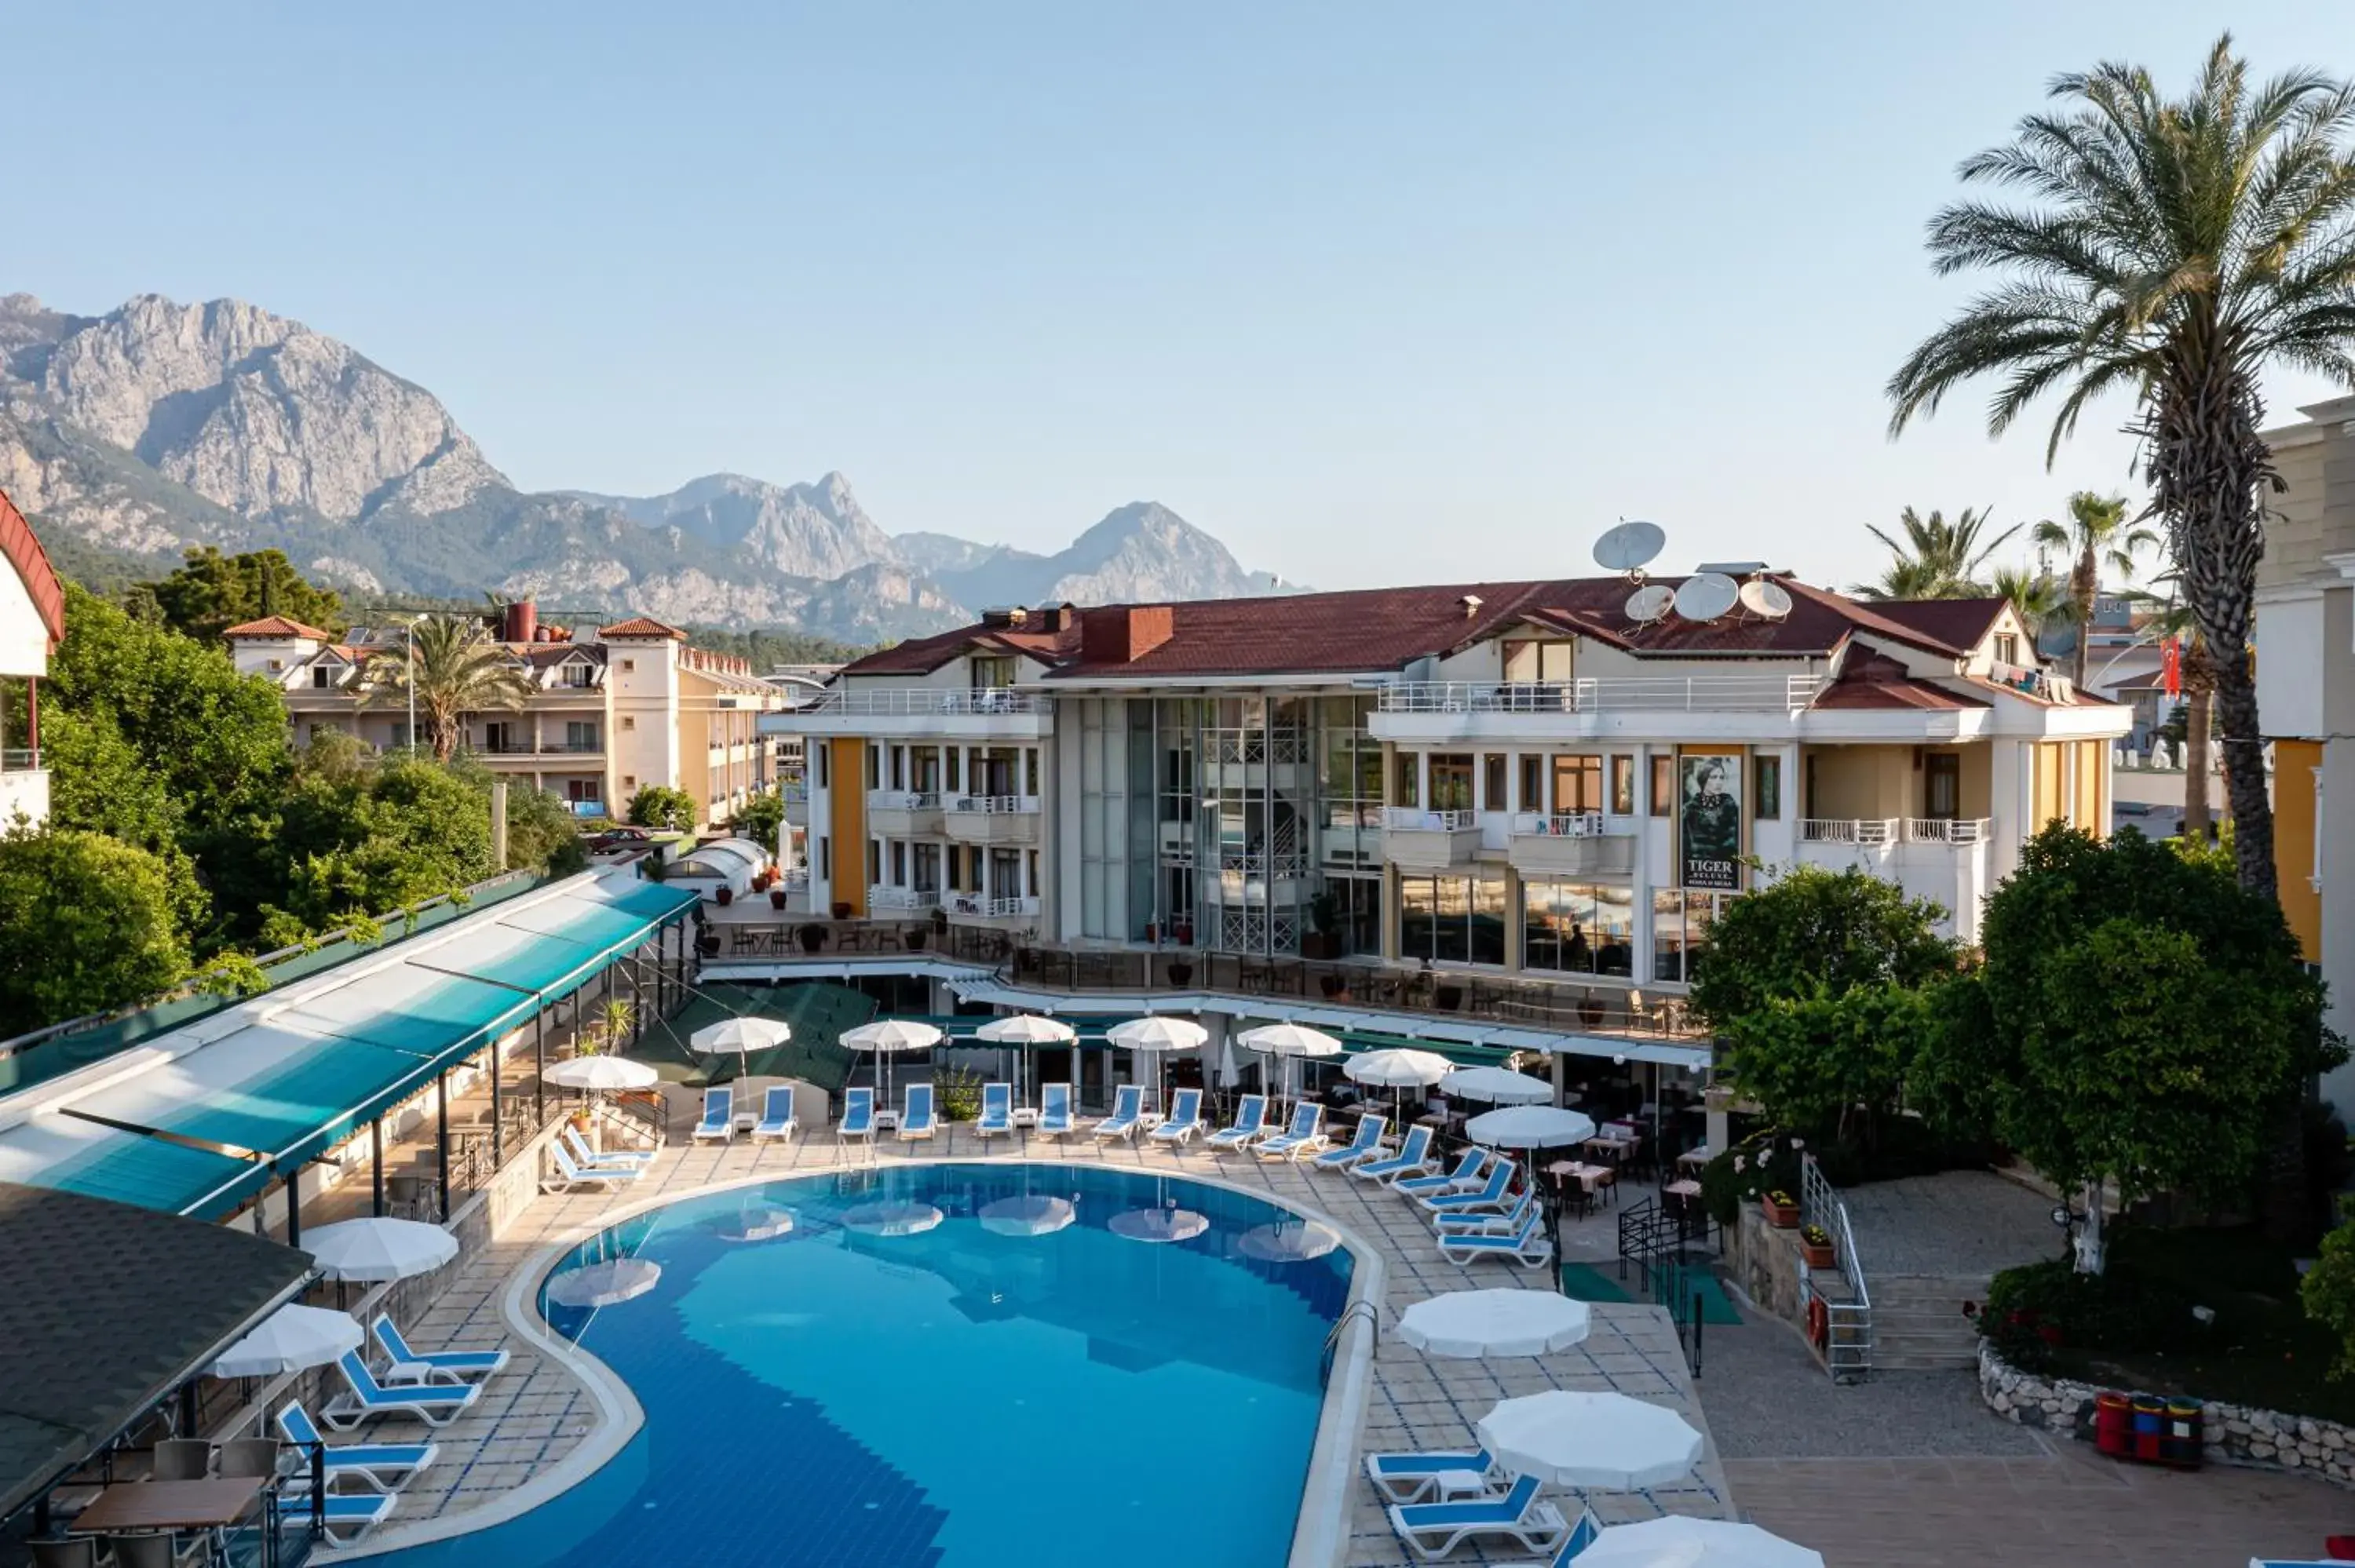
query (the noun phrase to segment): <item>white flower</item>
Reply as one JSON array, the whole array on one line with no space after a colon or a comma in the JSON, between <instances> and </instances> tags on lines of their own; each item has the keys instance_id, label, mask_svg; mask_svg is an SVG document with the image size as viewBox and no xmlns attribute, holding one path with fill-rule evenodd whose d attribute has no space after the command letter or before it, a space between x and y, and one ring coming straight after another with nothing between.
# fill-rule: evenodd
<instances>
[{"instance_id":1,"label":"white flower","mask_svg":"<svg viewBox=\"0 0 2355 1568\"><path fill-rule=\"evenodd\" d=\"M1804 1139L1795 1137L1790 1141L1789 1146L1794 1151L1805 1149Z\"/></svg>"},{"instance_id":2,"label":"white flower","mask_svg":"<svg viewBox=\"0 0 2355 1568\"><path fill-rule=\"evenodd\" d=\"M1737 1174L1742 1173L1746 1169L1746 1156L1738 1154L1733 1157L1732 1166L1733 1171Z\"/></svg>"}]
</instances>

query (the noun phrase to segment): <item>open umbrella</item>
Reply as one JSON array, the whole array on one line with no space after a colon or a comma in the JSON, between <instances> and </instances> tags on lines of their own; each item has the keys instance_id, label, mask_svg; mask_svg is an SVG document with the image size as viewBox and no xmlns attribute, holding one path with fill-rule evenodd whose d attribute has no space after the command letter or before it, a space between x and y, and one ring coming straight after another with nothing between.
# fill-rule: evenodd
<instances>
[{"instance_id":1,"label":"open umbrella","mask_svg":"<svg viewBox=\"0 0 2355 1568\"><path fill-rule=\"evenodd\" d=\"M1555 1352L1584 1340L1590 1330L1591 1315L1586 1304L1545 1289L1489 1288L1448 1293L1412 1304L1400 1318L1399 1338L1429 1354L1442 1357L1536 1356Z\"/></svg>"},{"instance_id":2,"label":"open umbrella","mask_svg":"<svg viewBox=\"0 0 2355 1568\"><path fill-rule=\"evenodd\" d=\"M1454 1065L1444 1057L1435 1053L1411 1049L1389 1048L1362 1053L1348 1059L1342 1071L1353 1081L1369 1086L1391 1087L1394 1092L1393 1121L1402 1119L1403 1091L1409 1087L1425 1087L1447 1078Z\"/></svg>"},{"instance_id":3,"label":"open umbrella","mask_svg":"<svg viewBox=\"0 0 2355 1568\"><path fill-rule=\"evenodd\" d=\"M1289 1022L1257 1027L1237 1036L1237 1043L1247 1049L1262 1053L1268 1057L1292 1059L1341 1055L1346 1048L1339 1040L1315 1029Z\"/></svg>"},{"instance_id":4,"label":"open umbrella","mask_svg":"<svg viewBox=\"0 0 2355 1568\"><path fill-rule=\"evenodd\" d=\"M1497 1109L1472 1118L1465 1126L1465 1137L1471 1141L1490 1147L1522 1150L1559 1148L1582 1142L1595 1134L1594 1122L1582 1113L1553 1107L1520 1106Z\"/></svg>"},{"instance_id":5,"label":"open umbrella","mask_svg":"<svg viewBox=\"0 0 2355 1568\"><path fill-rule=\"evenodd\" d=\"M1017 1054L1017 1099L1021 1099L1021 1065L1025 1054L1031 1049L1071 1044L1078 1036L1071 1025L1038 1014L1014 1014L992 1020L976 1030L976 1038L990 1044L1013 1047Z\"/></svg>"},{"instance_id":6,"label":"open umbrella","mask_svg":"<svg viewBox=\"0 0 2355 1568\"><path fill-rule=\"evenodd\" d=\"M1670 1410L1618 1393L1575 1392L1557 1389L1500 1402L1475 1425L1476 1435L1507 1473L1537 1476L1545 1485L1623 1491L1668 1485L1688 1475L1701 1456L1702 1435Z\"/></svg>"},{"instance_id":7,"label":"open umbrella","mask_svg":"<svg viewBox=\"0 0 2355 1568\"><path fill-rule=\"evenodd\" d=\"M650 1292L660 1279L660 1265L639 1257L622 1257L588 1265L555 1275L548 1282L545 1291L547 1298L559 1306L590 1310L616 1305Z\"/></svg>"},{"instance_id":8,"label":"open umbrella","mask_svg":"<svg viewBox=\"0 0 2355 1568\"><path fill-rule=\"evenodd\" d=\"M854 1051L876 1052L879 1097L888 1105L890 1086L883 1064L886 1056L904 1052L930 1050L943 1041L943 1032L931 1024L913 1021L880 1020L843 1031L838 1038L840 1045Z\"/></svg>"},{"instance_id":9,"label":"open umbrella","mask_svg":"<svg viewBox=\"0 0 2355 1568\"><path fill-rule=\"evenodd\" d=\"M648 1088L659 1082L659 1075L651 1065L603 1054L573 1057L549 1065L541 1075L550 1085L603 1096L616 1091ZM593 1148L602 1149L602 1123L592 1121Z\"/></svg>"},{"instance_id":10,"label":"open umbrella","mask_svg":"<svg viewBox=\"0 0 2355 1568\"><path fill-rule=\"evenodd\" d=\"M1441 1091L1447 1096L1498 1105L1536 1104L1550 1101L1553 1096L1551 1085L1530 1076L1501 1066L1459 1068L1448 1074L1440 1083Z\"/></svg>"},{"instance_id":11,"label":"open umbrella","mask_svg":"<svg viewBox=\"0 0 2355 1568\"><path fill-rule=\"evenodd\" d=\"M272 1376L325 1365L362 1346L362 1326L346 1313L311 1306L287 1305L279 1309L222 1353L213 1362L209 1371L217 1378Z\"/></svg>"},{"instance_id":12,"label":"open umbrella","mask_svg":"<svg viewBox=\"0 0 2355 1568\"><path fill-rule=\"evenodd\" d=\"M434 1224L387 1217L369 1217L329 1224L305 1234L302 1244L325 1277L342 1281L385 1282L426 1273L453 1260L459 1251L456 1238Z\"/></svg>"},{"instance_id":13,"label":"open umbrella","mask_svg":"<svg viewBox=\"0 0 2355 1568\"><path fill-rule=\"evenodd\" d=\"M740 1058L736 1077L742 1078L749 1054L783 1044L792 1037L789 1026L782 1021L752 1016L732 1017L693 1033L688 1043L693 1050L703 1054L735 1054Z\"/></svg>"},{"instance_id":14,"label":"open umbrella","mask_svg":"<svg viewBox=\"0 0 2355 1568\"><path fill-rule=\"evenodd\" d=\"M1577 1555L1578 1568L1826 1568L1822 1555L1753 1525L1674 1516L1607 1528Z\"/></svg>"},{"instance_id":15,"label":"open umbrella","mask_svg":"<svg viewBox=\"0 0 2355 1568\"><path fill-rule=\"evenodd\" d=\"M1161 1057L1164 1054L1199 1052L1206 1046L1209 1033L1202 1025L1190 1020L1163 1015L1151 1015L1120 1022L1106 1033L1108 1040L1116 1046L1153 1057L1157 1097L1156 1109L1166 1108L1167 1097L1160 1083Z\"/></svg>"}]
</instances>

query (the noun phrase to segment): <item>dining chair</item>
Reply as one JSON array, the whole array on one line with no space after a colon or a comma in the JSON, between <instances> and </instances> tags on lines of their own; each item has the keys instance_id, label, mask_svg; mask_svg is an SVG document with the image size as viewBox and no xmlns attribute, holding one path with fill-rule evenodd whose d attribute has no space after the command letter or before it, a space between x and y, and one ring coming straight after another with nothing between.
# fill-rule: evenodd
<instances>
[{"instance_id":1,"label":"dining chair","mask_svg":"<svg viewBox=\"0 0 2355 1568\"><path fill-rule=\"evenodd\" d=\"M278 1474L282 1454L282 1445L275 1438L235 1438L221 1444L217 1473L223 1478L272 1478Z\"/></svg>"},{"instance_id":2,"label":"dining chair","mask_svg":"<svg viewBox=\"0 0 2355 1568\"><path fill-rule=\"evenodd\" d=\"M104 1538L115 1568L176 1568L178 1558L174 1537L165 1531L134 1534L112 1534Z\"/></svg>"},{"instance_id":3,"label":"dining chair","mask_svg":"<svg viewBox=\"0 0 2355 1568\"><path fill-rule=\"evenodd\" d=\"M159 1480L195 1480L207 1478L210 1468L213 1446L209 1440L198 1438L169 1438L158 1440L155 1447L150 1478Z\"/></svg>"}]
</instances>

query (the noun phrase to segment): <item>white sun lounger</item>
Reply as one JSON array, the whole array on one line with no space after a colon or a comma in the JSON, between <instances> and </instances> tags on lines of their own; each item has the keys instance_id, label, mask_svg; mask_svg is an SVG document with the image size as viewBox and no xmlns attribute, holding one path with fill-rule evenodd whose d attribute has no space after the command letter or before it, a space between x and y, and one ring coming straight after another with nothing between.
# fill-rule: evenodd
<instances>
[{"instance_id":1,"label":"white sun lounger","mask_svg":"<svg viewBox=\"0 0 2355 1568\"><path fill-rule=\"evenodd\" d=\"M1113 1113L1095 1124L1092 1133L1098 1141L1114 1139L1132 1141L1141 1126L1143 1091L1140 1085L1123 1085L1117 1089Z\"/></svg>"},{"instance_id":2,"label":"white sun lounger","mask_svg":"<svg viewBox=\"0 0 2355 1568\"><path fill-rule=\"evenodd\" d=\"M559 1137L565 1144L575 1162L583 1170L634 1169L651 1165L655 1157L653 1151L634 1150L596 1150L590 1146L577 1127L567 1121L560 1128Z\"/></svg>"},{"instance_id":3,"label":"white sun lounger","mask_svg":"<svg viewBox=\"0 0 2355 1568\"><path fill-rule=\"evenodd\" d=\"M1039 1115L1034 1130L1041 1137L1068 1138L1075 1129L1072 1108L1073 1089L1070 1083L1050 1083L1040 1086L1041 1101Z\"/></svg>"},{"instance_id":4,"label":"white sun lounger","mask_svg":"<svg viewBox=\"0 0 2355 1568\"><path fill-rule=\"evenodd\" d=\"M1417 1194L1415 1199L1425 1210L1434 1213L1492 1212L1501 1212L1510 1206L1511 1197L1508 1190L1515 1174L1515 1168L1510 1160L1498 1160L1489 1167L1486 1184L1473 1192L1456 1191Z\"/></svg>"},{"instance_id":5,"label":"white sun lounger","mask_svg":"<svg viewBox=\"0 0 2355 1568\"><path fill-rule=\"evenodd\" d=\"M1200 1113L1202 1092L1199 1088L1180 1088L1174 1094L1170 1118L1153 1130L1149 1137L1156 1142L1181 1148L1205 1128Z\"/></svg>"},{"instance_id":6,"label":"white sun lounger","mask_svg":"<svg viewBox=\"0 0 2355 1568\"><path fill-rule=\"evenodd\" d=\"M762 1118L751 1130L751 1139L757 1143L766 1138L790 1141L799 1129L795 1112L795 1087L791 1085L771 1086L765 1093Z\"/></svg>"},{"instance_id":7,"label":"white sun lounger","mask_svg":"<svg viewBox=\"0 0 2355 1568\"><path fill-rule=\"evenodd\" d=\"M1258 1151L1263 1158L1279 1158L1296 1162L1302 1155L1323 1149L1327 1141L1322 1129L1323 1107L1311 1103L1295 1106L1291 1124L1285 1132L1264 1140L1259 1145Z\"/></svg>"},{"instance_id":8,"label":"white sun lounger","mask_svg":"<svg viewBox=\"0 0 2355 1568\"><path fill-rule=\"evenodd\" d=\"M585 1168L574 1159L563 1141L559 1139L547 1144L547 1150L557 1174L542 1182L543 1190L568 1189L589 1185L613 1186L633 1183L645 1178L647 1169L642 1165L602 1165Z\"/></svg>"},{"instance_id":9,"label":"white sun lounger","mask_svg":"<svg viewBox=\"0 0 2355 1568\"><path fill-rule=\"evenodd\" d=\"M1446 1496L1458 1495L1450 1489L1455 1478L1475 1478L1479 1485L1477 1495L1486 1495L1499 1478L1493 1457L1485 1447L1467 1452L1442 1452L1369 1454L1365 1461L1366 1475L1388 1501L1397 1503L1421 1502L1435 1491Z\"/></svg>"},{"instance_id":10,"label":"white sun lounger","mask_svg":"<svg viewBox=\"0 0 2355 1568\"><path fill-rule=\"evenodd\" d=\"M1317 1169L1346 1169L1367 1160L1378 1152L1380 1139L1388 1125L1388 1118L1376 1113L1360 1116L1353 1139L1347 1145L1329 1149L1316 1155L1311 1163Z\"/></svg>"},{"instance_id":11,"label":"white sun lounger","mask_svg":"<svg viewBox=\"0 0 2355 1568\"><path fill-rule=\"evenodd\" d=\"M1348 1168L1353 1178L1381 1183L1426 1176L1433 1172L1433 1164L1429 1154L1433 1133L1432 1127L1418 1124L1408 1128L1402 1147L1396 1156L1366 1160Z\"/></svg>"},{"instance_id":12,"label":"white sun lounger","mask_svg":"<svg viewBox=\"0 0 2355 1568\"><path fill-rule=\"evenodd\" d=\"M843 1116L837 1132L838 1140L872 1139L874 1133L874 1090L870 1086L846 1087Z\"/></svg>"},{"instance_id":13,"label":"white sun lounger","mask_svg":"<svg viewBox=\"0 0 2355 1568\"><path fill-rule=\"evenodd\" d=\"M1448 1234L1438 1238L1438 1249L1445 1260L1464 1266L1483 1257L1504 1257L1521 1263L1525 1268L1535 1269L1545 1266L1552 1255L1552 1244L1542 1233L1540 1216L1531 1212L1517 1231L1509 1234Z\"/></svg>"},{"instance_id":14,"label":"white sun lounger","mask_svg":"<svg viewBox=\"0 0 2355 1568\"><path fill-rule=\"evenodd\" d=\"M1487 1212L1484 1213L1440 1212L1433 1214L1436 1234L1442 1236L1470 1234L1510 1234L1518 1231L1525 1218L1538 1210L1538 1198L1534 1190L1525 1186L1511 1208L1502 1213Z\"/></svg>"},{"instance_id":15,"label":"white sun lounger","mask_svg":"<svg viewBox=\"0 0 2355 1568\"><path fill-rule=\"evenodd\" d=\"M411 1349L389 1314L378 1312L372 1321L372 1332L388 1362L378 1372L379 1380L388 1385L413 1383L465 1382L485 1379L505 1369L509 1360L507 1350L419 1351Z\"/></svg>"},{"instance_id":16,"label":"white sun lounger","mask_svg":"<svg viewBox=\"0 0 2355 1568\"><path fill-rule=\"evenodd\" d=\"M1558 1509L1539 1497L1540 1482L1537 1477L1523 1474L1503 1496L1472 1500L1390 1505L1389 1512L1394 1531L1417 1557L1429 1561L1444 1557L1464 1542L1479 1537L1504 1536L1517 1541L1534 1555L1550 1556L1569 1530Z\"/></svg>"},{"instance_id":17,"label":"white sun lounger","mask_svg":"<svg viewBox=\"0 0 2355 1568\"><path fill-rule=\"evenodd\" d=\"M937 1129L933 1086L927 1083L909 1085L906 1089L903 1110L897 1131L898 1140L906 1141L932 1139Z\"/></svg>"},{"instance_id":18,"label":"white sun lounger","mask_svg":"<svg viewBox=\"0 0 2355 1568\"><path fill-rule=\"evenodd\" d=\"M1491 1156L1487 1150L1476 1147L1466 1150L1453 1171L1439 1174L1411 1178L1402 1177L1391 1183L1395 1190L1409 1196L1475 1189L1481 1185Z\"/></svg>"},{"instance_id":19,"label":"white sun lounger","mask_svg":"<svg viewBox=\"0 0 2355 1568\"><path fill-rule=\"evenodd\" d=\"M981 1112L974 1129L976 1137L986 1139L996 1136L1011 1136L1017 1129L1013 1118L1012 1085L1001 1082L983 1085Z\"/></svg>"},{"instance_id":20,"label":"white sun lounger","mask_svg":"<svg viewBox=\"0 0 2355 1568\"><path fill-rule=\"evenodd\" d=\"M289 1477L290 1485L308 1486L310 1456L315 1445L323 1454L328 1484L348 1477L379 1492L395 1491L434 1463L439 1452L434 1443L327 1445L320 1429L299 1401L281 1408L275 1416L282 1434L297 1453L298 1466Z\"/></svg>"},{"instance_id":21,"label":"white sun lounger","mask_svg":"<svg viewBox=\"0 0 2355 1568\"><path fill-rule=\"evenodd\" d=\"M728 1085L707 1088L704 1097L702 1117L694 1128L692 1136L696 1141L710 1140L731 1141L734 1135L733 1099L732 1090Z\"/></svg>"},{"instance_id":22,"label":"white sun lounger","mask_svg":"<svg viewBox=\"0 0 2355 1568\"><path fill-rule=\"evenodd\" d=\"M1231 1125L1209 1135L1207 1140L1208 1146L1214 1150L1242 1149L1264 1135L1267 1129L1264 1122L1265 1098L1259 1095L1245 1095L1239 1103L1235 1120Z\"/></svg>"},{"instance_id":23,"label":"white sun lounger","mask_svg":"<svg viewBox=\"0 0 2355 1568\"><path fill-rule=\"evenodd\" d=\"M334 1430L350 1430L366 1419L393 1414L413 1414L435 1426L447 1425L481 1397L482 1383L413 1385L388 1388L378 1381L356 1351L346 1351L336 1363L348 1385L346 1390L321 1408L319 1418Z\"/></svg>"}]
</instances>

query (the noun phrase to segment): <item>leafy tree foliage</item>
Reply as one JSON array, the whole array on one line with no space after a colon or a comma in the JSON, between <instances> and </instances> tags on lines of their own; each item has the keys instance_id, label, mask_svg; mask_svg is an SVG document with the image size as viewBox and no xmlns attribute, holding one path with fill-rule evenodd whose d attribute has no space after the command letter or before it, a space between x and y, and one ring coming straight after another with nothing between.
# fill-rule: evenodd
<instances>
[{"instance_id":1,"label":"leafy tree foliage","mask_svg":"<svg viewBox=\"0 0 2355 1568\"><path fill-rule=\"evenodd\" d=\"M736 813L732 826L735 833L761 843L772 857L775 856L785 810L782 794L773 789L751 797Z\"/></svg>"},{"instance_id":2,"label":"leafy tree foliage","mask_svg":"<svg viewBox=\"0 0 2355 1568\"><path fill-rule=\"evenodd\" d=\"M678 831L693 830L698 814L693 799L682 789L651 784L641 787L631 799L626 809L626 821L635 826Z\"/></svg>"},{"instance_id":3,"label":"leafy tree foliage","mask_svg":"<svg viewBox=\"0 0 2355 1568\"><path fill-rule=\"evenodd\" d=\"M1825 1130L1843 1140L1876 1141L1879 1119L1897 1100L1910 1067L1926 1040L1931 1016L1927 991L1902 984L1881 983L1798 997L1774 997L1737 1022L1726 1062L1743 1093L1755 1100L1778 1127Z\"/></svg>"},{"instance_id":4,"label":"leafy tree foliage","mask_svg":"<svg viewBox=\"0 0 2355 1568\"><path fill-rule=\"evenodd\" d=\"M1711 928L1710 945L1698 968L1689 1000L1694 1012L1719 1031L1729 1031L1775 999L1794 1000L1884 985L1919 986L1955 967L1955 945L1934 930L1945 912L1932 901L1909 898L1899 886L1852 866L1838 873L1807 864L1788 869L1777 880L1730 903Z\"/></svg>"},{"instance_id":5,"label":"leafy tree foliage","mask_svg":"<svg viewBox=\"0 0 2355 1568\"><path fill-rule=\"evenodd\" d=\"M348 624L339 595L307 582L281 550L272 549L226 556L213 546L186 549L183 565L160 580L137 587L128 596L127 604L135 615L151 607L165 625L206 644L214 643L229 626L277 614L340 636Z\"/></svg>"},{"instance_id":6,"label":"leafy tree foliage","mask_svg":"<svg viewBox=\"0 0 2355 1568\"><path fill-rule=\"evenodd\" d=\"M2101 570L2106 566L2125 582L2131 582L2137 567L2137 553L2158 547L2158 535L2128 523L2128 502L2122 496L2104 497L2091 491L2080 491L2068 497L2069 521L2065 524L2048 519L2038 523L2031 535L2036 544L2066 551L2073 559L2067 591L2069 605L2066 619L2078 629L2072 672L2073 683L2083 688L2087 679L2090 652L2090 629L2099 593Z\"/></svg>"},{"instance_id":7,"label":"leafy tree foliage","mask_svg":"<svg viewBox=\"0 0 2355 1568\"><path fill-rule=\"evenodd\" d=\"M837 664L847 662L874 650L838 641L788 627L767 627L738 630L714 627L687 628L693 645L711 652L747 659L755 673L763 675L779 664Z\"/></svg>"},{"instance_id":8,"label":"leafy tree foliage","mask_svg":"<svg viewBox=\"0 0 2355 1568\"><path fill-rule=\"evenodd\" d=\"M2355 1377L2355 1218L2343 1217L2340 1223L2324 1237L2318 1260L2300 1283L2300 1298L2307 1316L2339 1333L2344 1345L2330 1375L2335 1378Z\"/></svg>"},{"instance_id":9,"label":"leafy tree foliage","mask_svg":"<svg viewBox=\"0 0 2355 1568\"><path fill-rule=\"evenodd\" d=\"M1977 598L1988 593L1984 576L1989 556L2019 530L2017 524L1986 540L1981 536L1989 521L1987 510L1966 508L1950 523L1938 509L1923 517L1909 506L1900 515L1897 536L1870 524L1866 530L1891 552L1891 563L1876 583L1858 585L1853 591L1873 599Z\"/></svg>"},{"instance_id":10,"label":"leafy tree foliage","mask_svg":"<svg viewBox=\"0 0 2355 1568\"><path fill-rule=\"evenodd\" d=\"M175 924L169 879L162 860L145 851L96 833L52 827L36 831L16 828L0 834L0 1036L9 1036L62 1020L134 1003L176 985L188 971L188 955Z\"/></svg>"},{"instance_id":11,"label":"leafy tree foliage","mask_svg":"<svg viewBox=\"0 0 2355 1568\"><path fill-rule=\"evenodd\" d=\"M447 762L461 745L467 713L519 709L534 689L528 675L475 618L444 614L421 619L398 653L389 651L368 661L360 675L363 701L378 706L402 707L412 699L438 761Z\"/></svg>"},{"instance_id":12,"label":"leafy tree foliage","mask_svg":"<svg viewBox=\"0 0 2355 1568\"><path fill-rule=\"evenodd\" d=\"M2238 885L2217 853L2180 854L2128 829L2108 842L2056 823L2025 845L2019 870L1989 898L1982 925L1985 965L1946 990L1916 1092L1932 1096L1944 1115L1987 1128L2062 1185L2108 1180L2126 1200L2177 1188L2228 1201L2246 1195L2285 1100L2345 1054L2321 1026L2322 988L2304 967L2276 905Z\"/></svg>"},{"instance_id":13,"label":"leafy tree foliage","mask_svg":"<svg viewBox=\"0 0 2355 1568\"><path fill-rule=\"evenodd\" d=\"M282 890L268 914L287 916L307 931L332 928L357 916L393 909L458 889L495 874L486 786L421 758L395 757L353 769L337 755L322 767L303 767L287 789L277 850L285 871Z\"/></svg>"}]
</instances>

